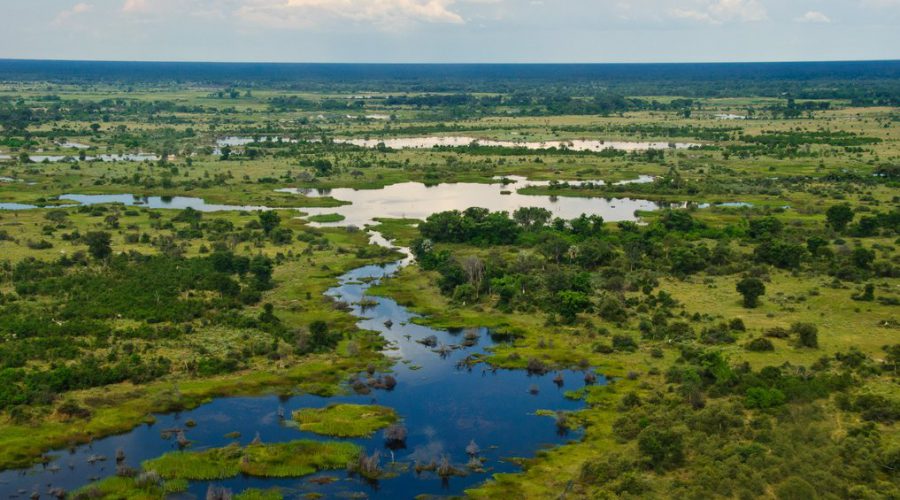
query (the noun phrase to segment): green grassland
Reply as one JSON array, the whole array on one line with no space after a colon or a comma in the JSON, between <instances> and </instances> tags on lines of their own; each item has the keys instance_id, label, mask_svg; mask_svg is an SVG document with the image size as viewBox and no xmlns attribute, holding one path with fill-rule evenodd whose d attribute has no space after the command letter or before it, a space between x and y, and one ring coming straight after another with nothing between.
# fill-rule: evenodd
<instances>
[{"instance_id":1,"label":"green grassland","mask_svg":"<svg viewBox=\"0 0 900 500\"><path fill-rule=\"evenodd\" d=\"M346 200L275 192L285 187L374 189L401 182L496 182L496 177L517 175L541 181L602 180L607 185L527 187L522 194L646 199L681 204L744 202L748 207L687 208L691 227L679 230L670 212L641 213L636 227L603 224L591 238L550 226L498 244L480 240L433 241L446 266L413 265L371 290L423 315L417 320L438 327L486 326L508 338L479 363L547 372L567 368L607 375L610 383L568 393L588 406L565 417L565 426L584 428L584 439L537 453L518 474L503 474L466 494L476 498L745 498L872 498L890 498L898 493L897 371L892 346L898 345L898 229L883 221L874 231L860 225L868 217L886 219L898 204L897 167L900 163L900 114L895 107L859 106L840 98L785 119L786 99L763 97L696 98L686 109L674 109L674 96L638 96L661 103L659 110L621 110L605 114L529 114L513 105L474 109L388 104L390 98L446 95L451 93L373 92L357 106L354 92L218 88L197 84L120 86L0 83L0 104L31 109L33 120L4 127L0 140L0 178L0 201L57 207L63 194L121 194L200 197L213 204L277 207L278 223L268 228L262 215L250 210L201 214L115 205L0 212L0 350L9 355L0 370L29 400L11 394L0 410L0 468L27 466L49 451L130 429L158 413L193 408L217 396L264 393L339 394L350 377L370 367L389 370L378 335L358 330L350 313L322 296L350 268L397 259L397 253L371 246L359 229L312 227L308 222L339 223L337 213L301 219L303 207L338 207ZM171 453L142 465L166 478L165 482L113 477L77 492L91 498L159 498L186 489L184 481L250 475L260 477L294 477L345 466L360 454L355 444L299 442ZM436 136L523 141L578 140L690 142L702 147L649 153L589 153L488 148L366 149L332 143L329 139ZM390 408L340 405L297 412L300 429L336 437L367 436L399 419ZM25 375L79 367L84 358L116 376L111 384L43 391ZM93 291L110 286L135 298L116 315L85 299L83 313L73 313L64 285ZM373 227L400 246L415 247L428 230L427 221L382 218ZM144 152L166 157L159 161L108 163L76 160L80 152L57 145L63 138L92 146L85 154ZM173 291L168 316L146 313L163 301L132 286L150 269L169 270L154 286ZM212 149L224 136L283 137L300 142L259 141L218 156ZM475 258L502 281L465 279L448 267ZM766 285L758 307L746 308L736 285L751 276ZM592 239L612 248L596 265L582 265L578 253ZM802 258L786 265L758 248L787 242ZM828 209L847 204L855 218L847 228L830 228ZM144 362L153 378L117 376L126 359ZM109 256L91 256L89 233L109 234ZM71 154L71 162L29 163L21 154ZM558 297L582 299L569 319L559 313ZM816 346L801 344L797 324L816 327ZM197 269L219 281L188 280L172 270ZM779 226L764 237L751 235L754 220ZM64 102L58 115L43 115L49 94ZM674 324L687 325L690 337L657 334ZM522 296L519 302L502 279L516 274ZM655 176L653 183L613 185L640 175ZM253 491L241 498L280 498L280 493ZM313 325L328 332L321 345L313 345ZM560 237L571 252L553 254ZM752 119L718 120L728 112ZM808 251L817 236L826 250ZM129 105L106 101L114 93ZM221 258L236 266L221 271Z\"/></svg>"}]
</instances>

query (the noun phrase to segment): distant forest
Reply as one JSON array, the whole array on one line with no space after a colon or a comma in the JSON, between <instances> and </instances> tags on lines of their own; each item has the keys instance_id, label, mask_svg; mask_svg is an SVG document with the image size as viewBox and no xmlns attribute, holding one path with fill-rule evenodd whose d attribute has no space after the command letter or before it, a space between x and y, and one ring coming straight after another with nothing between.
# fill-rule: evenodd
<instances>
[{"instance_id":1,"label":"distant forest","mask_svg":"<svg viewBox=\"0 0 900 500\"><path fill-rule=\"evenodd\" d=\"M528 91L540 87L541 91L566 96L596 95L603 92L626 96L739 97L789 97L797 99L849 99L856 105L900 105L900 61L818 62L783 63L611 64L330 64L112 62L11 60L0 60L0 81L38 81L93 84L97 83L132 84L162 83L214 85L233 85L301 90L453 93L468 92L510 93Z\"/></svg>"}]
</instances>

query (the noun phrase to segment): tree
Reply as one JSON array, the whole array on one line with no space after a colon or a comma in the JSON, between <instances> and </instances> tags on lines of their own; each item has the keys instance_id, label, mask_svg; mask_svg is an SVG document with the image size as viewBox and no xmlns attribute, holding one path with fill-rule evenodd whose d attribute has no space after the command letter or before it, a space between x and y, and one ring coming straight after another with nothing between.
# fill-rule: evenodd
<instances>
[{"instance_id":1,"label":"tree","mask_svg":"<svg viewBox=\"0 0 900 500\"><path fill-rule=\"evenodd\" d=\"M108 257L112 254L111 241L111 235L106 232L90 232L85 235L85 242L88 246L89 252L95 259L100 260L106 259Z\"/></svg>"},{"instance_id":2,"label":"tree","mask_svg":"<svg viewBox=\"0 0 900 500\"><path fill-rule=\"evenodd\" d=\"M318 320L313 322L309 325L310 339L310 348L315 351L318 351L332 349L337 343L338 337L330 334L328 325L324 321Z\"/></svg>"},{"instance_id":3,"label":"tree","mask_svg":"<svg viewBox=\"0 0 900 500\"><path fill-rule=\"evenodd\" d=\"M281 220L279 215L274 211L271 210L267 211L261 211L259 214L259 221L266 235L270 234L273 230L279 226Z\"/></svg>"},{"instance_id":4,"label":"tree","mask_svg":"<svg viewBox=\"0 0 900 500\"><path fill-rule=\"evenodd\" d=\"M799 267L806 250L803 246L783 241L765 241L754 249L754 256L757 261L767 263L783 269L795 269Z\"/></svg>"},{"instance_id":5,"label":"tree","mask_svg":"<svg viewBox=\"0 0 900 500\"><path fill-rule=\"evenodd\" d=\"M485 266L482 260L476 256L468 256L462 260L461 265L462 268L465 273L469 283L474 287L475 293L475 297L477 298L480 291L482 282L485 274Z\"/></svg>"},{"instance_id":6,"label":"tree","mask_svg":"<svg viewBox=\"0 0 900 500\"><path fill-rule=\"evenodd\" d=\"M756 278L745 278L737 284L736 289L743 297L743 303L745 308L753 308L757 307L759 297L765 294L765 286L763 282Z\"/></svg>"},{"instance_id":7,"label":"tree","mask_svg":"<svg viewBox=\"0 0 900 500\"><path fill-rule=\"evenodd\" d=\"M591 306L590 298L584 293L576 291L565 290L558 294L559 307L558 311L565 321L569 323L573 322L577 318L577 314L586 310Z\"/></svg>"},{"instance_id":8,"label":"tree","mask_svg":"<svg viewBox=\"0 0 900 500\"><path fill-rule=\"evenodd\" d=\"M549 259L559 263L562 257L568 252L570 245L568 241L560 235L554 233L550 233L543 236L541 242L538 247L539 252Z\"/></svg>"},{"instance_id":9,"label":"tree","mask_svg":"<svg viewBox=\"0 0 900 500\"><path fill-rule=\"evenodd\" d=\"M684 457L682 435L670 429L664 429L654 425L650 425L641 432L638 437L638 446L641 453L653 468L659 470L680 466Z\"/></svg>"},{"instance_id":10,"label":"tree","mask_svg":"<svg viewBox=\"0 0 900 500\"><path fill-rule=\"evenodd\" d=\"M840 205L835 205L829 208L826 213L827 223L836 231L840 232L844 230L849 223L853 220L854 216L852 209L849 204L842 204Z\"/></svg>"},{"instance_id":11,"label":"tree","mask_svg":"<svg viewBox=\"0 0 900 500\"><path fill-rule=\"evenodd\" d=\"M815 325L808 323L796 323L791 326L791 331L799 336L797 340L799 346L809 348L818 348L818 330Z\"/></svg>"},{"instance_id":12,"label":"tree","mask_svg":"<svg viewBox=\"0 0 900 500\"><path fill-rule=\"evenodd\" d=\"M513 219L527 230L534 230L542 228L550 221L552 214L549 210L539 207L523 207L513 212Z\"/></svg>"},{"instance_id":13,"label":"tree","mask_svg":"<svg viewBox=\"0 0 900 500\"><path fill-rule=\"evenodd\" d=\"M271 283L274 266L272 260L265 256L260 254L258 254L251 259L249 263L249 272L254 275L256 282L256 287L261 290L268 289L273 285Z\"/></svg>"},{"instance_id":14,"label":"tree","mask_svg":"<svg viewBox=\"0 0 900 500\"><path fill-rule=\"evenodd\" d=\"M755 239L770 238L780 235L783 229L783 223L778 219L774 217L764 217L750 220L748 233L750 237Z\"/></svg>"},{"instance_id":15,"label":"tree","mask_svg":"<svg viewBox=\"0 0 900 500\"><path fill-rule=\"evenodd\" d=\"M872 250L864 248L855 248L851 255L851 259L856 267L863 269L868 269L870 265L875 259L875 254Z\"/></svg>"}]
</instances>

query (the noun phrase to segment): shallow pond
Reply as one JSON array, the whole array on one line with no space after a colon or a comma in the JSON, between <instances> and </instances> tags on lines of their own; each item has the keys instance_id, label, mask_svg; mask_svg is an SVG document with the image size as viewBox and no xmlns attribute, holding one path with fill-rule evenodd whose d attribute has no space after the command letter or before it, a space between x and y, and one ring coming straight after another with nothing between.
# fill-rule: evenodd
<instances>
[{"instance_id":1,"label":"shallow pond","mask_svg":"<svg viewBox=\"0 0 900 500\"><path fill-rule=\"evenodd\" d=\"M159 415L154 425L142 425L127 433L100 439L70 451L56 451L54 462L26 470L0 472L0 492L25 499L33 490L46 494L51 485L69 490L114 473L116 449L123 449L131 466L178 448L175 442L161 438L161 430L184 427L189 418L198 424L186 432L194 450L224 446L236 440L224 437L231 432L241 432L240 443L247 445L258 432L262 442L279 442L300 439L330 439L301 431L278 418L281 407L288 418L293 410L306 407L322 407L335 402L376 403L395 408L409 431L406 448L390 452L380 431L370 439L353 439L370 453L380 449L385 468L393 461L411 466L417 461L425 463L447 456L455 466L463 468L468 458L464 449L472 439L481 447L486 471L444 480L429 472L418 474L411 470L373 484L338 470L294 479L262 479L241 477L215 482L236 492L249 488L283 487L287 497L315 491L332 498L362 491L369 498L408 499L420 494L455 495L490 478L492 473L517 471L517 467L504 458L533 456L541 447L557 445L581 437L578 431L560 432L552 417L534 415L540 409L567 411L579 409L582 403L564 398L563 392L584 387L584 372L561 371L565 381L560 387L554 381L555 374L531 376L524 371L491 370L480 364L469 370L458 363L469 355L481 353L496 343L488 329L441 331L410 323L415 316L392 300L365 296L368 288L410 262L408 258L385 266L366 266L345 274L327 294L352 305L367 297L377 305L363 309L355 304L352 309L362 328L380 332L390 344L386 354L398 359L393 372L399 384L391 391L377 391L370 394L323 398L313 396L220 398L198 408L178 414ZM460 345L469 331L479 336L474 347L455 349L447 356L415 341L434 334L440 345ZM193 482L188 493L202 499L209 483ZM327 476L339 479L325 486L310 479ZM88 461L93 456L107 457L106 461ZM385 242L377 237L372 241Z\"/></svg>"},{"instance_id":2,"label":"shallow pond","mask_svg":"<svg viewBox=\"0 0 900 500\"><path fill-rule=\"evenodd\" d=\"M525 148L529 150L558 149L564 148L575 151L600 152L609 149L624 151L644 151L654 149L686 149L700 145L695 143L684 143L625 141L583 140L581 139L537 142L492 140L461 136L432 137L391 138L363 139L335 139L334 142L354 145L369 148L384 146L393 149L428 149L436 147L466 147L473 144L486 147Z\"/></svg>"},{"instance_id":3,"label":"shallow pond","mask_svg":"<svg viewBox=\"0 0 900 500\"><path fill-rule=\"evenodd\" d=\"M59 196L59 200L72 201L77 204L63 205L57 205L57 207L70 207L80 205L110 204L115 203L127 206L138 206L156 209L184 209L189 207L202 212L235 211L240 210L252 211L259 210L270 210L266 206L242 206L215 204L209 203L201 198L177 196L137 196L130 194L91 195L77 194L66 194ZM13 203L0 203L0 210L26 210L42 208L36 205Z\"/></svg>"},{"instance_id":4,"label":"shallow pond","mask_svg":"<svg viewBox=\"0 0 900 500\"><path fill-rule=\"evenodd\" d=\"M331 208L303 208L304 212L314 215L336 213L346 217L339 225L354 225L361 226L373 223L375 218L407 218L424 219L435 213L450 210L464 210L470 207L479 207L497 211L512 212L521 207L542 207L551 211L556 218L573 219L585 213L600 215L607 221L636 220L635 211L652 211L660 208L660 204L651 201L623 198L584 198L518 194L516 190L528 184L538 185L542 183L508 178L513 183L503 184L458 183L430 186L420 183L410 182L390 185L380 189L354 189L346 188L324 189L289 188L277 191L315 197L329 196L353 204Z\"/></svg>"},{"instance_id":5,"label":"shallow pond","mask_svg":"<svg viewBox=\"0 0 900 500\"><path fill-rule=\"evenodd\" d=\"M159 160L159 155L140 153L116 155L105 154L86 156L84 161L101 161L105 162L128 161L140 162L145 161L155 161ZM70 155L30 155L29 158L32 163L56 163L66 161L78 161L78 157ZM0 154L0 160L8 160L12 159L11 155Z\"/></svg>"},{"instance_id":6,"label":"shallow pond","mask_svg":"<svg viewBox=\"0 0 900 500\"><path fill-rule=\"evenodd\" d=\"M549 141L520 141L494 140L463 136L429 136L423 137L389 138L336 138L332 140L338 144L349 144L366 148L386 147L393 149L429 149L437 147L467 147L473 144L486 147L522 148L530 150L557 149L565 148L574 151L599 152L610 149L629 152L656 149L687 149L701 145L697 143L664 142L587 140L581 139ZM217 139L216 154L221 154L220 149L225 146L238 147L269 140L296 143L295 139L272 137L229 136ZM316 139L309 142L318 142Z\"/></svg>"}]
</instances>

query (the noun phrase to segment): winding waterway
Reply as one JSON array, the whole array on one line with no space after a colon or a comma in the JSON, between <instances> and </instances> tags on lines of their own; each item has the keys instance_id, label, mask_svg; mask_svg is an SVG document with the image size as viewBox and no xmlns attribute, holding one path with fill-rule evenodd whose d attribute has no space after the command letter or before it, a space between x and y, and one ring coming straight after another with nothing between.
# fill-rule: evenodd
<instances>
[{"instance_id":1,"label":"winding waterway","mask_svg":"<svg viewBox=\"0 0 900 500\"><path fill-rule=\"evenodd\" d=\"M562 371L563 384L556 384L555 373L537 377L524 371L492 370L483 364L468 368L460 362L468 356L484 353L498 342L486 328L444 331L414 324L415 315L389 298L369 297L366 290L411 263L410 257L389 264L360 267L343 275L327 295L350 304L374 300L374 307L351 306L360 328L379 332L390 344L385 354L397 360L393 372L399 384L391 391L376 391L370 394L323 398L309 395L218 398L191 411L157 416L153 425L141 425L127 433L95 440L92 444L52 453L54 461L25 470L11 470L0 473L0 491L8 498L27 498L35 491L45 497L53 486L70 490L115 473L115 450L122 449L130 466L179 448L174 441L161 438L161 430L184 427L189 418L198 424L185 432L193 450L224 446L236 441L246 446L257 434L263 442L281 442L299 439L331 439L300 431L278 416L304 407L322 407L336 402L375 403L395 408L409 432L405 450L388 450L380 432L371 438L352 440L371 452L381 450L385 468L393 461L409 467L397 476L372 483L338 470L301 478L267 479L240 477L214 482L237 493L248 488L282 488L286 497L315 492L331 497L358 495L362 498L408 499L420 494L455 495L488 479L492 473L516 471L518 467L505 458L533 456L539 449L581 437L577 431L561 432L552 418L534 414L538 410L574 411L582 404L564 397L564 391L584 387L584 372ZM448 457L456 467L464 469L467 458L465 448L472 439L481 447L485 470L444 480L429 472L416 473L412 465ZM448 355L415 341L433 335L441 346L454 346ZM191 482L187 498L203 498L210 482ZM464 338L478 337L474 345L463 348ZM388 243L376 233L371 240L378 245ZM224 435L238 431L242 437L231 440ZM317 481L326 476L336 481ZM598 383L606 383L601 374Z\"/></svg>"}]
</instances>

